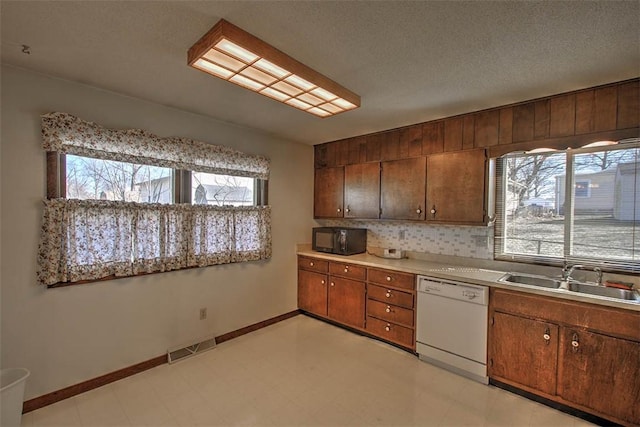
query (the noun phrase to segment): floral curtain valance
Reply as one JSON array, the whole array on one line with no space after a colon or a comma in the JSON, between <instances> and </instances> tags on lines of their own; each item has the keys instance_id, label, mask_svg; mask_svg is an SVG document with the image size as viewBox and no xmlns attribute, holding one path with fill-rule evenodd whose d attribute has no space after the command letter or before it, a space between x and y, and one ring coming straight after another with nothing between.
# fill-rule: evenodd
<instances>
[{"instance_id":1,"label":"floral curtain valance","mask_svg":"<svg viewBox=\"0 0 640 427\"><path fill-rule=\"evenodd\" d=\"M271 211L269 206L225 207L181 204L171 205L99 200L51 199L44 202L44 212L38 259L38 279L40 283L48 286L85 280L95 280L107 277L123 277L146 273L161 272L193 267L201 267L220 264L269 259L271 255Z\"/></svg>"},{"instance_id":2,"label":"floral curtain valance","mask_svg":"<svg viewBox=\"0 0 640 427\"><path fill-rule=\"evenodd\" d=\"M177 137L160 137L149 132L137 129L119 130L107 129L95 123L85 121L67 113L56 112L41 115L42 126L43 148L47 151L56 151L90 157L181 169L218 174L242 176L263 179L269 179L269 160L263 157L244 153L230 148Z\"/></svg>"}]
</instances>

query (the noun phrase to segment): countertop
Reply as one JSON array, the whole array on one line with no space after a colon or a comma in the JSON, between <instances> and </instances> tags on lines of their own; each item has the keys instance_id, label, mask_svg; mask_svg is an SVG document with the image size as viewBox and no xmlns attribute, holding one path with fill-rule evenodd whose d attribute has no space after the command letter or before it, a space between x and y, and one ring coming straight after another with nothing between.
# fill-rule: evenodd
<instances>
[{"instance_id":1,"label":"countertop","mask_svg":"<svg viewBox=\"0 0 640 427\"><path fill-rule=\"evenodd\" d=\"M497 288L516 290L529 293L554 297L567 300L602 305L640 312L640 303L612 298L579 293L562 289L550 289L531 285L517 284L510 284L498 282L499 278L509 271L503 271L437 262L425 260L408 258L398 259L388 259L367 253L345 256L313 251L309 245L299 245L297 251L298 255L377 268L381 268L427 276L447 280L457 281Z\"/></svg>"}]
</instances>

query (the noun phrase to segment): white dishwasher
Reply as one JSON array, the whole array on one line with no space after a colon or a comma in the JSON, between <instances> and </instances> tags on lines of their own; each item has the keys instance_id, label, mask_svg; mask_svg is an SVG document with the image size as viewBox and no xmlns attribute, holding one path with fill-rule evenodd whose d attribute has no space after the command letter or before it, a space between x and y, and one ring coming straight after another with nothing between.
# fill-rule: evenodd
<instances>
[{"instance_id":1,"label":"white dishwasher","mask_svg":"<svg viewBox=\"0 0 640 427\"><path fill-rule=\"evenodd\" d=\"M418 276L417 290L416 337L416 349L420 359L480 382L487 384L488 380L486 367L487 347L488 287L423 276Z\"/></svg>"}]
</instances>

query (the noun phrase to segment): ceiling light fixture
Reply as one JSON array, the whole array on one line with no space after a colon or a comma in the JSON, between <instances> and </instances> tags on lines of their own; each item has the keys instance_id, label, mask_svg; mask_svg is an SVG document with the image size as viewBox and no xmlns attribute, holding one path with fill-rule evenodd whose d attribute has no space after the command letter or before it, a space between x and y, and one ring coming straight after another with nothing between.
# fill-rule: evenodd
<instances>
[{"instance_id":1,"label":"ceiling light fixture","mask_svg":"<svg viewBox=\"0 0 640 427\"><path fill-rule=\"evenodd\" d=\"M221 20L188 50L188 64L195 68L299 109L320 117L327 117L360 107L360 97L342 86L236 26L224 20Z\"/></svg>"}]
</instances>

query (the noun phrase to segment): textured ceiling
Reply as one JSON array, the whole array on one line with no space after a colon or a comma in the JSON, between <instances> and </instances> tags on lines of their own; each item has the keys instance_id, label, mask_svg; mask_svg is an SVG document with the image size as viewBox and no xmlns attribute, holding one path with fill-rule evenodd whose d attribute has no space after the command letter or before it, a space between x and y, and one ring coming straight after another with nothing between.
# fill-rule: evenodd
<instances>
[{"instance_id":1,"label":"textured ceiling","mask_svg":"<svg viewBox=\"0 0 640 427\"><path fill-rule=\"evenodd\" d=\"M323 142L640 76L640 1L465 2L457 1L289 1L0 1L2 62L167 105L243 126L258 129L280 137L309 144ZM330 118L321 119L205 74L186 66L187 49L221 18L226 19L362 96L362 108ZM22 54L22 43L31 46L31 55Z\"/></svg>"}]
</instances>

